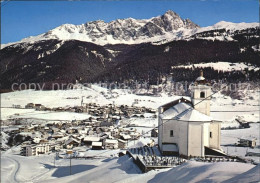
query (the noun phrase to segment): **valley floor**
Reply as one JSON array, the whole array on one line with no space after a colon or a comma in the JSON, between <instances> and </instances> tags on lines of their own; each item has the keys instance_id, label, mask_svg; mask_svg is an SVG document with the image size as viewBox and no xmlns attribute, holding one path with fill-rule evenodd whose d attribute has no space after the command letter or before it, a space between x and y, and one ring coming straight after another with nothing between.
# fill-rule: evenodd
<instances>
[{"instance_id":1,"label":"valley floor","mask_svg":"<svg viewBox=\"0 0 260 183\"><path fill-rule=\"evenodd\" d=\"M155 170L143 174L130 157L126 156L118 157L119 150L90 150L85 147L78 148L78 151L96 158L90 159L72 159L72 165L71 167L72 175L70 175L70 159L55 159L55 153L50 153L45 155L26 157L20 155L20 146L10 148L6 151L1 152L1 182L5 183L12 182L101 182L207 182L260 182L260 165L255 165L248 163L228 162L208 163L198 162L191 160L177 167L167 169ZM106 89L93 85L92 88L62 91L23 91L1 94L1 120L12 119L16 117L23 118L44 120L80 120L88 118L90 115L83 113L35 111L34 109L18 109L10 108L14 104L23 106L30 102L35 103L39 103L49 107L71 106L80 105L81 100L81 96L85 96L84 103L93 102L103 105L113 103L117 105L126 104L130 106L138 99L136 106L144 106L151 107L155 109L163 104L178 98L178 96L169 96L163 93L159 96L142 96L134 94L128 91L116 90L110 91ZM247 95L254 99L236 100L218 93L214 96L211 103L211 116L216 119L223 120L222 127L236 127L240 124L236 121L250 122L250 128L221 130L221 147L227 154L240 156L244 158L251 159L259 163L260 158L245 156L247 152L255 152L260 153L259 114L259 93L252 91ZM130 124L136 128L138 132L143 133L150 130L158 124L157 118L152 118L149 114L145 114L144 118L135 117L128 119L123 119L122 123ZM248 138L252 137L256 138L257 145L255 149L233 146L242 137ZM145 145L150 141L150 134L136 141L129 144L129 147L137 147ZM2 136L2 142L6 142L8 137ZM67 99L69 97L80 97L72 100Z\"/></svg>"}]
</instances>

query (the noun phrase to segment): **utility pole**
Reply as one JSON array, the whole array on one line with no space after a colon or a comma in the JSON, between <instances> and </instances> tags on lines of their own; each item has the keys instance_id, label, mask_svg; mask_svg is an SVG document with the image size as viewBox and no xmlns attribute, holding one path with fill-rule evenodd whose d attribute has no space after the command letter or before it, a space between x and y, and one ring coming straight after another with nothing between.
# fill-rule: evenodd
<instances>
[{"instance_id":1,"label":"utility pole","mask_svg":"<svg viewBox=\"0 0 260 183\"><path fill-rule=\"evenodd\" d=\"M54 162L54 169L56 166L55 167L56 157L57 159L59 154L58 151L57 153L55 149Z\"/></svg>"},{"instance_id":2,"label":"utility pole","mask_svg":"<svg viewBox=\"0 0 260 183\"><path fill-rule=\"evenodd\" d=\"M71 163L72 155L73 151L69 150L67 150L67 155L69 155L70 163L70 176L72 174L72 170Z\"/></svg>"},{"instance_id":3,"label":"utility pole","mask_svg":"<svg viewBox=\"0 0 260 183\"><path fill-rule=\"evenodd\" d=\"M54 167L55 169L55 164L56 152L54 155L54 162L53 165L54 163Z\"/></svg>"},{"instance_id":4,"label":"utility pole","mask_svg":"<svg viewBox=\"0 0 260 183\"><path fill-rule=\"evenodd\" d=\"M227 147L227 156L228 154L228 145Z\"/></svg>"},{"instance_id":5,"label":"utility pole","mask_svg":"<svg viewBox=\"0 0 260 183\"><path fill-rule=\"evenodd\" d=\"M82 108L83 106L83 97L85 96L82 96L81 103Z\"/></svg>"},{"instance_id":6,"label":"utility pole","mask_svg":"<svg viewBox=\"0 0 260 183\"><path fill-rule=\"evenodd\" d=\"M71 161L72 157L70 153L70 176L72 174L71 167Z\"/></svg>"}]
</instances>

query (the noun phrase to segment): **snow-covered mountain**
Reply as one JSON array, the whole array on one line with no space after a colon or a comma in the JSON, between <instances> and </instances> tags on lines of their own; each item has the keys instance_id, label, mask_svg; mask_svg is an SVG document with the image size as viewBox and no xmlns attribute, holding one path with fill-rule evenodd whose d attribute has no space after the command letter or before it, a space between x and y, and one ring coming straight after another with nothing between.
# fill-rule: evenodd
<instances>
[{"instance_id":1,"label":"snow-covered mountain","mask_svg":"<svg viewBox=\"0 0 260 183\"><path fill-rule=\"evenodd\" d=\"M149 80L150 83L156 83L163 75L167 75L173 72L172 66L192 65L197 64L205 69L210 73L209 79L232 78L236 78L241 80L246 79L242 71L250 67L257 67L257 69L248 69L250 72L249 78L254 79L260 75L259 64L259 53L260 49L259 40L260 30L257 23L242 23L220 22L212 26L206 27L200 27L188 19L183 19L178 15L171 11L167 11L164 15L142 20L137 20L132 18L115 20L108 23L101 21L89 22L83 25L77 25L65 24L38 36L26 38L19 42L6 44L0 51L0 88L10 88L13 83L30 82L49 83L53 82L68 83L75 81L76 78L81 78L83 82L116 81L122 82L132 80ZM189 80L197 75L196 69L179 67L174 69L175 74L174 77L176 81L185 80ZM222 67L217 70L211 69L217 65L208 65L207 63L214 63L219 61L228 62L232 73L233 63L243 63L233 67L242 68L231 76L230 73L222 73L226 69L226 64L216 64ZM220 74L218 70L222 70Z\"/></svg>"},{"instance_id":2,"label":"snow-covered mountain","mask_svg":"<svg viewBox=\"0 0 260 183\"><path fill-rule=\"evenodd\" d=\"M206 31L222 29L230 30L232 33L236 30L240 30L250 28L254 28L258 26L258 23L236 23L226 22L222 21L212 26L200 28L199 26L188 19L183 19L176 13L170 10L163 15L155 17L148 19L144 19L140 20L131 18L123 19L118 19L107 23L101 20L94 21L85 23L81 25L65 24L51 30L46 33L35 36L29 37L21 40L20 43L23 42L31 43L43 40L55 39L62 40L77 40L81 41L90 42L100 45L111 44L137 44L147 42L151 42L159 44L174 40L191 39L192 35ZM1 46L2 48L10 45L15 43L9 43ZM222 36L217 39L223 40Z\"/></svg>"}]
</instances>

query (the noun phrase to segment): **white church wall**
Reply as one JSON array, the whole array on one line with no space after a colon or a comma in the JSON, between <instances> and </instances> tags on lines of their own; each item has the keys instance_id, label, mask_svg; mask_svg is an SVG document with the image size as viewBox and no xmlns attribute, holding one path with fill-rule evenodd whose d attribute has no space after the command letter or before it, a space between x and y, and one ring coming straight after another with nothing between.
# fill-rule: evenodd
<instances>
[{"instance_id":1,"label":"white church wall","mask_svg":"<svg viewBox=\"0 0 260 183\"><path fill-rule=\"evenodd\" d=\"M210 123L209 130L212 134L210 138L209 136L209 147L216 148L216 149L220 149L220 133L221 123L215 122L214 123Z\"/></svg>"},{"instance_id":2,"label":"white church wall","mask_svg":"<svg viewBox=\"0 0 260 183\"><path fill-rule=\"evenodd\" d=\"M177 144L179 149L179 153L182 155L188 156L188 144L187 146L188 140L188 123L184 121L170 120L171 121L165 120L163 120L163 126L161 130L161 132L163 133L159 134L159 146L163 152L162 143L175 143ZM173 137L170 136L170 130L173 130Z\"/></svg>"},{"instance_id":3,"label":"white church wall","mask_svg":"<svg viewBox=\"0 0 260 183\"><path fill-rule=\"evenodd\" d=\"M158 133L158 143L160 150L162 146L162 135L163 137L162 128L163 128L162 124L162 120L159 116L158 120L159 120L158 124L159 122Z\"/></svg>"},{"instance_id":4,"label":"white church wall","mask_svg":"<svg viewBox=\"0 0 260 183\"><path fill-rule=\"evenodd\" d=\"M178 142L179 150L179 154L182 155L188 156L188 122L186 122L180 121L178 124L178 136L179 134Z\"/></svg>"},{"instance_id":5,"label":"white church wall","mask_svg":"<svg viewBox=\"0 0 260 183\"><path fill-rule=\"evenodd\" d=\"M177 138L178 140L178 133L177 135L178 131L177 128L178 128L176 120L163 120L164 122L163 129L162 134L163 132L163 140L162 138L163 143L178 143ZM172 138L170 135L170 131L173 130L173 134Z\"/></svg>"},{"instance_id":6,"label":"white church wall","mask_svg":"<svg viewBox=\"0 0 260 183\"><path fill-rule=\"evenodd\" d=\"M207 123L204 123L203 126L204 126L203 129L203 135L204 139L203 137L203 142L204 146L210 147L209 146L209 125L211 124Z\"/></svg>"},{"instance_id":7,"label":"white church wall","mask_svg":"<svg viewBox=\"0 0 260 183\"><path fill-rule=\"evenodd\" d=\"M189 128L188 145L188 156L204 156L204 147L202 143L203 143L203 124L195 122L190 122L189 124Z\"/></svg>"},{"instance_id":8,"label":"white church wall","mask_svg":"<svg viewBox=\"0 0 260 183\"><path fill-rule=\"evenodd\" d=\"M210 100L205 99L204 101L200 102L202 100L198 99L194 99L193 102L194 106L195 104L194 108L202 113L207 115L210 116Z\"/></svg>"}]
</instances>

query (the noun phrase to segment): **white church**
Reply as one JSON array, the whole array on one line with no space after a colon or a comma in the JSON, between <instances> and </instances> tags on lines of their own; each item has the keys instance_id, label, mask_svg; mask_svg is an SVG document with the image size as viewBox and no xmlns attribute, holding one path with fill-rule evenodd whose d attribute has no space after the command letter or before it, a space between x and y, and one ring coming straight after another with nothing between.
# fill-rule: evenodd
<instances>
[{"instance_id":1,"label":"white church","mask_svg":"<svg viewBox=\"0 0 260 183\"><path fill-rule=\"evenodd\" d=\"M207 155L223 155L220 146L220 139L221 121L217 121L213 120L210 116L211 86L209 82L203 77L203 72L201 70L200 76L196 80L193 85L191 89L191 101L185 98L181 98L172 102L166 104L160 107L159 108L158 133L158 142L160 151L164 155L178 155L182 157L203 157Z\"/></svg>"}]
</instances>

